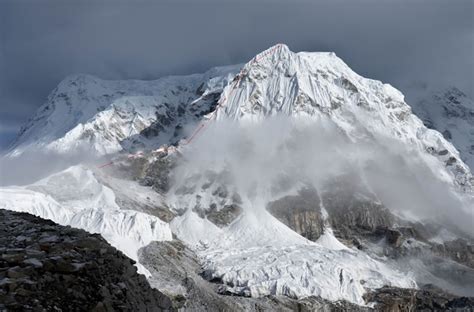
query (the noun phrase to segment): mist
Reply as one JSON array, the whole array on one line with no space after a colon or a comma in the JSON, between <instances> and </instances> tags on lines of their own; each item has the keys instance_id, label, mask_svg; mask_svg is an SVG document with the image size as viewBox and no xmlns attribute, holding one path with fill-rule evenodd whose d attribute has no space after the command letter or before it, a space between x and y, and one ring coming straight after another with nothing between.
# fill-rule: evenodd
<instances>
[{"instance_id":1,"label":"mist","mask_svg":"<svg viewBox=\"0 0 474 312\"><path fill-rule=\"evenodd\" d=\"M473 234L472 221L472 200L438 177L440 172L444 172L443 164L432 156L387 137L375 137L352 140L332 123L329 119L323 118L313 121L302 118L274 117L257 122L237 122L227 121L210 124L192 144L183 150L183 159L175 170L173 178L177 187L184 185L206 171L225 172L229 183L243 198L244 205L258 209L266 209L258 206L277 198L295 192L304 185L315 187L319 193L335 178L357 177L350 181L366 190L369 195L381 202L395 214L416 221L428 220L458 228L466 233Z\"/></svg>"},{"instance_id":2,"label":"mist","mask_svg":"<svg viewBox=\"0 0 474 312\"><path fill-rule=\"evenodd\" d=\"M87 165L95 167L107 161L108 157L98 156L94 150L84 144L83 146L78 146L73 152L63 153L52 152L46 149L42 151L36 151L33 153L26 152L18 156L12 157L0 157L0 186L19 186L33 183L54 173L64 170L74 165L81 164Z\"/></svg>"}]
</instances>

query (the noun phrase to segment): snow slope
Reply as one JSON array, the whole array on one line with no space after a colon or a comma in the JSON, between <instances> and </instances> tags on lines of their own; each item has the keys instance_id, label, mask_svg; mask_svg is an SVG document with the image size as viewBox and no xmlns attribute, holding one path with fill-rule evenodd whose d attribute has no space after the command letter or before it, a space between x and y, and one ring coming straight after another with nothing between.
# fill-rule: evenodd
<instances>
[{"instance_id":1,"label":"snow slope","mask_svg":"<svg viewBox=\"0 0 474 312\"><path fill-rule=\"evenodd\" d=\"M99 183L95 177L92 171L82 166L76 166L24 187L9 187L0 189L0 208L21 212L27 212L43 218L51 220L62 225L69 225L73 227L80 228L92 233L99 233L112 245L137 262L137 250L155 240L171 240L172 236L169 225L158 218L147 214L131 210L123 210L116 204L114 192L109 188ZM144 269L139 266L140 270L145 273Z\"/></svg>"}]
</instances>

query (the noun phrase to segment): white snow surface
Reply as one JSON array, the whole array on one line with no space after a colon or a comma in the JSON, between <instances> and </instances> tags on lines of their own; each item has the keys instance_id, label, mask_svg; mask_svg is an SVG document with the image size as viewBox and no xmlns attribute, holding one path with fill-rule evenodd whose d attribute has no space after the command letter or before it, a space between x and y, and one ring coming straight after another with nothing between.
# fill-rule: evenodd
<instances>
[{"instance_id":1,"label":"white snow surface","mask_svg":"<svg viewBox=\"0 0 474 312\"><path fill-rule=\"evenodd\" d=\"M361 305L365 305L363 296L367 289L379 288L388 285L397 287L416 288L416 283L408 276L399 272L385 264L359 252L345 250L337 251L326 248L317 244L309 245L274 246L222 249L204 255L204 268L208 270L214 278L219 278L228 286L227 291L257 297L269 295L283 295L295 298L303 298L309 296L318 296L332 301L345 300Z\"/></svg>"},{"instance_id":2,"label":"white snow surface","mask_svg":"<svg viewBox=\"0 0 474 312\"><path fill-rule=\"evenodd\" d=\"M115 194L111 189L99 183L91 170L81 166L75 166L28 186L0 188L0 208L21 212L26 212L53 221L62 225L67 225L85 230L92 233L99 233L112 245L134 260L138 261L137 253L139 248L147 245L152 241L171 240L172 236L169 225L158 218L141 212L121 209L115 202ZM149 274L142 266L138 264L139 272Z\"/></svg>"}]
</instances>

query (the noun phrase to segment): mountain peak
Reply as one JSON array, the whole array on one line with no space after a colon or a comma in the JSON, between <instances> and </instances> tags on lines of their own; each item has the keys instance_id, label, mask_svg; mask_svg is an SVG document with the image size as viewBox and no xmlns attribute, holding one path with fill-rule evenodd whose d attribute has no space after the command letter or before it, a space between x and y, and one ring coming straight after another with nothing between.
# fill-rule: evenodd
<instances>
[{"instance_id":1,"label":"mountain peak","mask_svg":"<svg viewBox=\"0 0 474 312\"><path fill-rule=\"evenodd\" d=\"M259 53L244 66L243 71L248 71L255 67L274 67L281 63L286 67L293 66L297 63L301 63L308 69L313 69L318 66L321 70L324 67L342 67L349 71L350 69L342 60L338 58L334 52L300 52L296 53L290 50L290 48L285 44L279 43Z\"/></svg>"},{"instance_id":2,"label":"mountain peak","mask_svg":"<svg viewBox=\"0 0 474 312\"><path fill-rule=\"evenodd\" d=\"M279 43L275 45L274 45L259 53L249 62L257 62L261 60L263 58L271 55L272 56L277 56L281 57L283 56L287 56L293 53L286 44Z\"/></svg>"},{"instance_id":3,"label":"mountain peak","mask_svg":"<svg viewBox=\"0 0 474 312\"><path fill-rule=\"evenodd\" d=\"M291 115L305 112L311 115L317 115L321 113L328 113L354 101L363 102L366 106L370 104L365 98L365 93L372 93L371 89L376 88L381 90L380 95L399 103L403 103L403 95L393 88L378 81L363 78L355 73L340 59L332 52L304 52L294 53L285 44L277 44L258 54L244 66L234 82L225 88L222 108L217 117L237 119L252 115L261 117L282 113L286 115Z\"/></svg>"}]
</instances>

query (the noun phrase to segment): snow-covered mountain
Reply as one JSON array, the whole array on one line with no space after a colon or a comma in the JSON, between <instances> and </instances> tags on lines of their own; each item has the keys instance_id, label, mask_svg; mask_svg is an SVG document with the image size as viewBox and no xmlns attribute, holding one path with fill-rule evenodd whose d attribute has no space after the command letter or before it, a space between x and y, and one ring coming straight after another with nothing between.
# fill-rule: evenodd
<instances>
[{"instance_id":1,"label":"snow-covered mountain","mask_svg":"<svg viewBox=\"0 0 474 312\"><path fill-rule=\"evenodd\" d=\"M298 299L314 296L333 301L342 300L365 306L364 293L385 286L414 288L431 283L462 295L474 295L462 285L474 282L472 247L473 176L456 148L437 131L429 129L415 116L399 91L387 84L359 76L333 53L293 53L287 46L279 44L259 54L247 64L212 69L204 74L164 78L154 81L107 81L86 75L72 76L61 82L38 112L23 129L5 159L12 159L31 153L48 151L52 157L85 152L113 159L106 167L99 164L79 164L29 185L2 188L0 208L29 212L58 222L100 233L115 246L140 261L139 248L154 240L171 240L173 234L197 254L205 277L221 284L223 293L257 297L272 295ZM414 255L432 260L414 264L410 260ZM442 257L440 266L433 268L433 257Z\"/></svg>"},{"instance_id":2,"label":"snow-covered mountain","mask_svg":"<svg viewBox=\"0 0 474 312\"><path fill-rule=\"evenodd\" d=\"M46 150L62 153L77 153L85 149L102 155L127 150L149 147L156 148L163 144L175 143L190 134L191 130L206 113L213 117L215 105L218 119L259 119L278 114L316 118L327 117L351 138L359 139L382 135L416 146L420 151L427 151L444 163L457 184L468 189L472 187L472 176L455 148L437 132L427 129L411 111L400 92L389 85L359 76L333 53L293 53L284 45L277 45L258 55L239 71L239 65L213 69L206 73L188 76L163 78L156 81L106 81L87 75L70 76L60 83L37 113L22 129L7 156L14 157L29 151ZM470 111L462 109L468 125L471 121ZM462 144L463 151L466 144Z\"/></svg>"},{"instance_id":3,"label":"snow-covered mountain","mask_svg":"<svg viewBox=\"0 0 474 312\"><path fill-rule=\"evenodd\" d=\"M218 110L218 118L240 119L245 118L261 118L277 114L285 114L295 116L310 116L314 118L327 117L352 139L377 138L377 136L390 137L429 152L447 165L448 169L461 185L471 185L472 178L466 165L461 161L455 147L441 137L438 132L428 130L412 112L410 106L404 102L404 96L390 85L362 77L355 73L340 59L333 53L292 53L285 44L276 48L273 53L264 52L243 67L235 93L229 95L223 108ZM231 92L232 85L224 90L225 95ZM469 112L464 113L470 117Z\"/></svg>"},{"instance_id":4,"label":"snow-covered mountain","mask_svg":"<svg viewBox=\"0 0 474 312\"><path fill-rule=\"evenodd\" d=\"M20 131L18 137L7 154L12 157L39 150L61 153L77 153L82 150L92 153L102 155L130 149L134 147L144 147L151 141L155 147L165 143L175 142L184 136L183 127L191 127L206 113L210 112L223 88L239 69L238 65L212 69L206 73L187 76L176 76L163 78L155 81L108 81L84 74L70 76L64 79L49 96L47 101Z\"/></svg>"}]
</instances>

